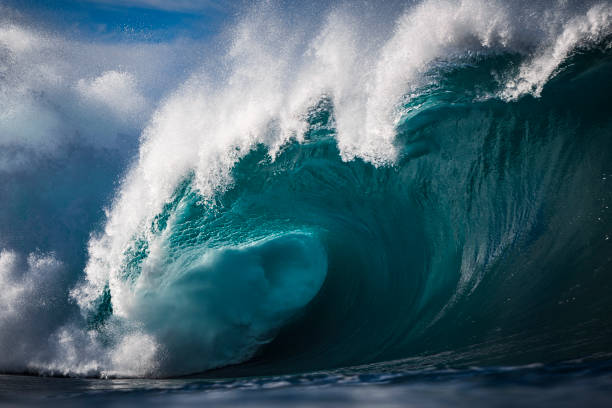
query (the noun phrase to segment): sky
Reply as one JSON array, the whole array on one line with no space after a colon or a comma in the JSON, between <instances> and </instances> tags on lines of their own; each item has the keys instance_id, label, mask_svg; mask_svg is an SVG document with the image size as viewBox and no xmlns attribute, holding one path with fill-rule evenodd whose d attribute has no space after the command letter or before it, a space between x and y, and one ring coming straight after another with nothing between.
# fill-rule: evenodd
<instances>
[{"instance_id":1,"label":"sky","mask_svg":"<svg viewBox=\"0 0 612 408\"><path fill-rule=\"evenodd\" d=\"M241 1L221 0L175 0L171 1L159 0L0 0L0 5L4 5L12 12L18 14L18 18L29 25L48 30L52 30L65 35L70 34L103 41L115 41L119 39L128 39L154 41L165 41L177 37L187 37L199 39L213 35L240 10Z\"/></svg>"}]
</instances>

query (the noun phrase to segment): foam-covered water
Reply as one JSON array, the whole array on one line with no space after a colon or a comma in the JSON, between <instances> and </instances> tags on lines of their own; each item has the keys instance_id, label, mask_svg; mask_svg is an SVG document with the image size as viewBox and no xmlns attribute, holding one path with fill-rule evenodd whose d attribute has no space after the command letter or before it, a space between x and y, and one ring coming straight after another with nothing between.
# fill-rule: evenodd
<instances>
[{"instance_id":1,"label":"foam-covered water","mask_svg":"<svg viewBox=\"0 0 612 408\"><path fill-rule=\"evenodd\" d=\"M305 12L303 19L269 3L255 5L219 40L228 47L207 63L155 55L197 49L192 42L150 45L135 59L130 43L110 48L121 68L110 61L74 68L71 63L97 51L5 20L0 27L1 72L0 165L5 206L0 217L0 283L0 371L103 377L165 377L213 371L212 376L289 375L348 367L377 378L399 359L412 359L408 371L436 367L512 367L584 358L598 362L610 353L610 276L612 220L609 215L612 129L610 118L612 6L607 2L504 3L465 0L356 7L342 4ZM186 81L156 81L174 66L158 59L193 67ZM139 142L128 135L142 132Z\"/></svg>"}]
</instances>

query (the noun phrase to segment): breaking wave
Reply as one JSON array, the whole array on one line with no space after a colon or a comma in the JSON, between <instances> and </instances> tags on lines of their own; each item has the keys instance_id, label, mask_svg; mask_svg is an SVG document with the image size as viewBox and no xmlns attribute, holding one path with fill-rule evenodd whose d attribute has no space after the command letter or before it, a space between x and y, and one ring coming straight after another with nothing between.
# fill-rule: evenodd
<instances>
[{"instance_id":1,"label":"breaking wave","mask_svg":"<svg viewBox=\"0 0 612 408\"><path fill-rule=\"evenodd\" d=\"M78 317L52 334L61 350L22 365L22 370L82 375L176 376L230 366L223 372L257 374L328 369L445 353L447 364L517 364L575 358L609 351L611 235L612 114L610 102L612 7L609 3L562 2L544 5L467 0L458 2L426 1L406 7L397 5L359 12L348 6L337 6L304 23L285 17L271 4L259 4L228 32L228 52L214 64L224 69L202 68L163 101L143 131L138 155L122 180L103 225L89 240L86 266L68 295L78 307ZM61 268L61 262L40 253L24 262L34 278L41 268ZM131 77L116 73L79 85L83 90L102 86L97 81L131 81ZM0 257L0 271L15 271L15 255L5 250ZM23 289L24 297L47 292ZM0 301L12 306L18 294Z\"/></svg>"}]
</instances>

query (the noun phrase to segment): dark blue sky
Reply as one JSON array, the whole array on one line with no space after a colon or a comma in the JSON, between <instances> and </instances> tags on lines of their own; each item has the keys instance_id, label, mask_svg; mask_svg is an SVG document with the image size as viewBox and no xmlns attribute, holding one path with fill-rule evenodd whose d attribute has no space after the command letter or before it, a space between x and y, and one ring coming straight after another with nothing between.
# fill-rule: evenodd
<instances>
[{"instance_id":1,"label":"dark blue sky","mask_svg":"<svg viewBox=\"0 0 612 408\"><path fill-rule=\"evenodd\" d=\"M4 4L18 13L19 17L33 26L77 36L81 36L103 40L134 39L156 41L165 40L178 36L186 36L194 38L206 37L219 31L224 24L239 12L241 1L215 0L9 0L0 0L0 4Z\"/></svg>"}]
</instances>

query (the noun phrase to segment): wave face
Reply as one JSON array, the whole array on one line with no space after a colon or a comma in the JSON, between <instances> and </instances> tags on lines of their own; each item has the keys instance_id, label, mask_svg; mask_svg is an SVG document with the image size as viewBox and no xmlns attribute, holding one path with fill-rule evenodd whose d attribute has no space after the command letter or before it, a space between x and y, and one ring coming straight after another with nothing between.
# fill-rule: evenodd
<instances>
[{"instance_id":1,"label":"wave face","mask_svg":"<svg viewBox=\"0 0 612 408\"><path fill-rule=\"evenodd\" d=\"M223 72L198 71L158 108L143 133L139 154L117 192L103 229L90 238L85 273L69 294L79 307L83 321L69 327L82 333L90 362L29 365L41 371L113 375L174 376L233 366L220 373L260 374L328 369L410 358L414 367L429 363L432 355L450 365L514 365L610 353L612 262L612 184L612 81L612 6L608 3L509 4L476 0L459 2L427 1L397 10L397 4L363 14L347 6L316 15L316 24L283 18L272 5L259 5L232 29Z\"/></svg>"}]
</instances>

